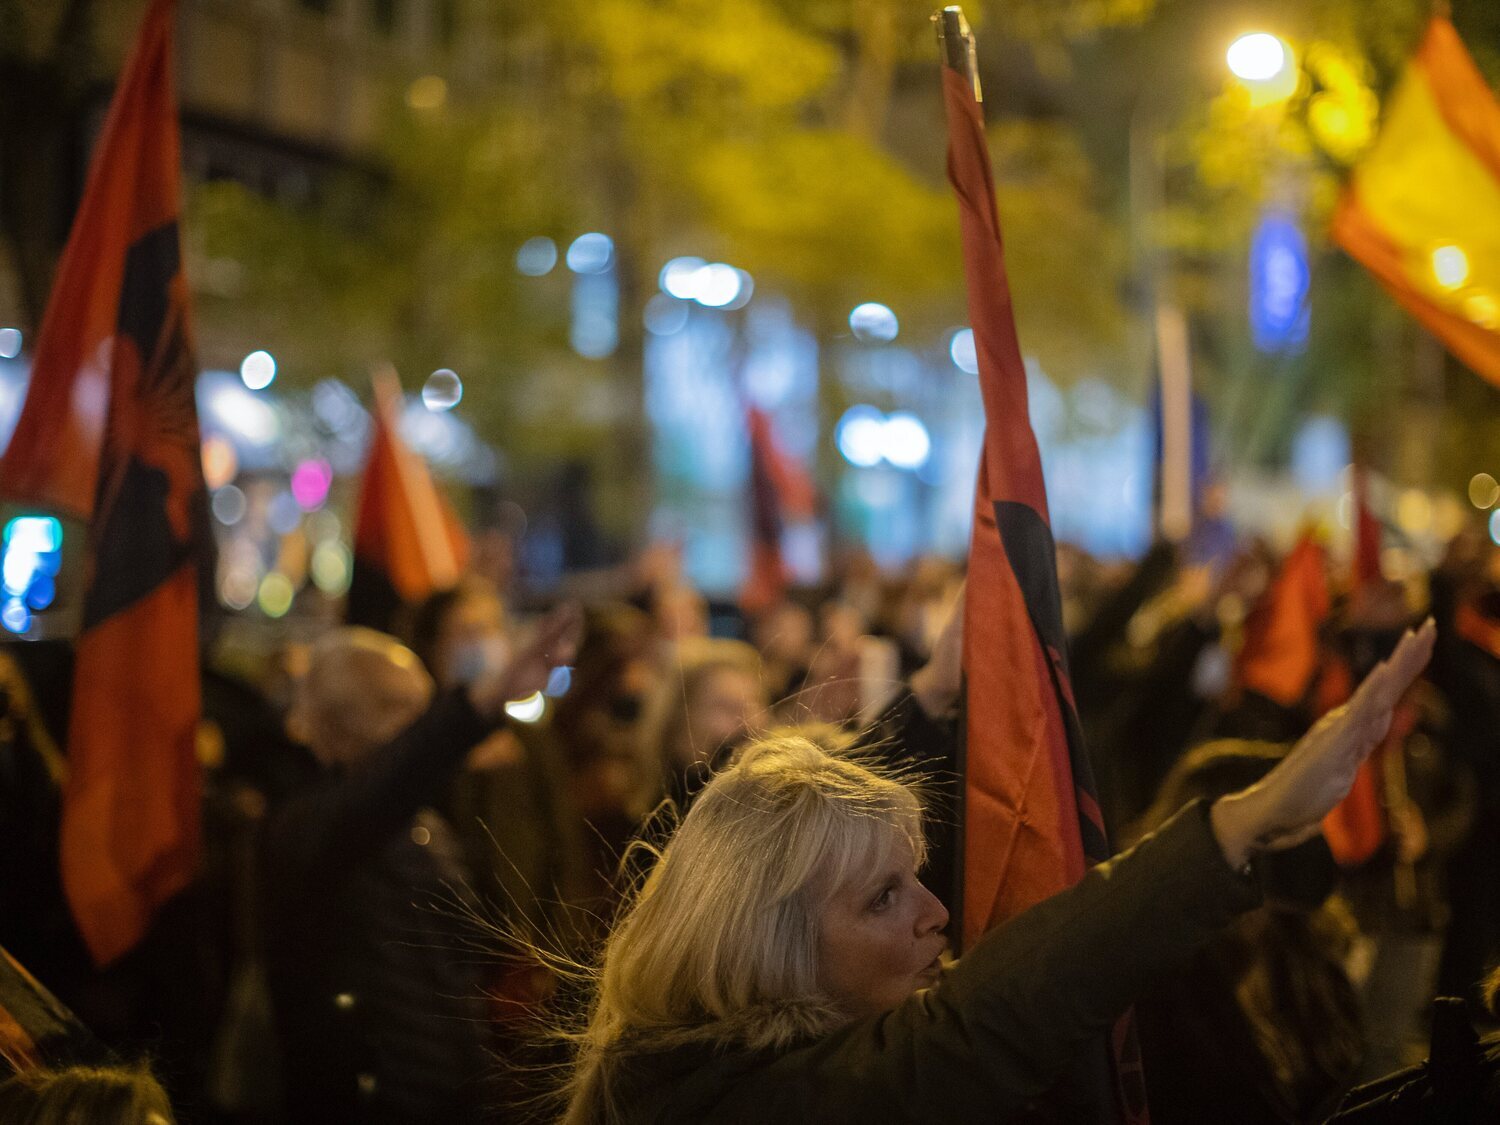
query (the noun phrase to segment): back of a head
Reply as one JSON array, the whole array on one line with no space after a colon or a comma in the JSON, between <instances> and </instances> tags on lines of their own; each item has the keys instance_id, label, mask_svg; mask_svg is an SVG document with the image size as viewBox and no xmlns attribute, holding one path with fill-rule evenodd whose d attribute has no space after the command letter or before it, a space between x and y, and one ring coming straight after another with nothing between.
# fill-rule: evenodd
<instances>
[{"instance_id":1,"label":"back of a head","mask_svg":"<svg viewBox=\"0 0 1500 1125\"><path fill-rule=\"evenodd\" d=\"M416 655L393 637L362 627L346 627L329 631L312 648L309 667L294 711L299 733L324 762L346 762L386 742L417 718L431 701L433 682Z\"/></svg>"},{"instance_id":2,"label":"back of a head","mask_svg":"<svg viewBox=\"0 0 1500 1125\"><path fill-rule=\"evenodd\" d=\"M626 1032L691 1038L697 1035L763 1047L829 1029L837 1018L818 985L818 918L822 907L854 873L882 863L903 839L920 860L923 851L920 803L912 788L846 756L828 753L806 738L793 734L754 742L704 787L632 903L628 905L606 946L590 1043L601 1047Z\"/></svg>"},{"instance_id":3,"label":"back of a head","mask_svg":"<svg viewBox=\"0 0 1500 1125\"><path fill-rule=\"evenodd\" d=\"M1287 747L1279 743L1241 739L1219 739L1201 745L1188 752L1175 763L1159 787L1155 800L1127 836L1134 840L1159 828L1189 801L1200 799L1210 801L1248 787L1263 778L1286 755Z\"/></svg>"},{"instance_id":4,"label":"back of a head","mask_svg":"<svg viewBox=\"0 0 1500 1125\"><path fill-rule=\"evenodd\" d=\"M0 1121L8 1125L174 1125L173 1112L165 1091L146 1069L79 1067L55 1070L24 1071L0 1084Z\"/></svg>"}]
</instances>

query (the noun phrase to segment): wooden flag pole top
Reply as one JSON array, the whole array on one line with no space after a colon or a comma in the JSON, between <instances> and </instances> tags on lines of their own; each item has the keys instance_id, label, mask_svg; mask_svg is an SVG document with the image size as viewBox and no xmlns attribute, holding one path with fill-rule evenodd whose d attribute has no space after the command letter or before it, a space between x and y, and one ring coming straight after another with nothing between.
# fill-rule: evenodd
<instances>
[{"instance_id":1,"label":"wooden flag pole top","mask_svg":"<svg viewBox=\"0 0 1500 1125\"><path fill-rule=\"evenodd\" d=\"M931 17L935 24L943 63L964 77L970 83L976 102L982 101L981 89L977 66L975 39L959 5L945 7Z\"/></svg>"}]
</instances>

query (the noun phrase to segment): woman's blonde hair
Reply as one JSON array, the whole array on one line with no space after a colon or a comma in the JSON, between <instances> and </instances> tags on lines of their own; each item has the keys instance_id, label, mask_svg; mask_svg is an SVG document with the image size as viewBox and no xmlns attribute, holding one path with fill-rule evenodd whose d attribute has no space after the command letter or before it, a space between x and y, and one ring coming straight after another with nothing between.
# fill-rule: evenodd
<instances>
[{"instance_id":1,"label":"woman's blonde hair","mask_svg":"<svg viewBox=\"0 0 1500 1125\"><path fill-rule=\"evenodd\" d=\"M576 1060L567 1087L569 1125L614 1120L612 1071L631 1055L693 1042L771 1049L826 1034L848 1020L819 986L819 918L823 905L856 874L882 866L903 839L920 864L925 852L920 801L912 786L797 734L783 734L754 742L704 787L635 896L627 903L604 948L586 1028L576 1037Z\"/></svg>"},{"instance_id":2,"label":"woman's blonde hair","mask_svg":"<svg viewBox=\"0 0 1500 1125\"><path fill-rule=\"evenodd\" d=\"M108 1122L112 1125L172 1125L175 1120L169 1098L144 1065L131 1068L75 1066L60 1070L41 1069L25 1070L0 1083L0 1120L7 1125L76 1125L80 1123Z\"/></svg>"}]
</instances>

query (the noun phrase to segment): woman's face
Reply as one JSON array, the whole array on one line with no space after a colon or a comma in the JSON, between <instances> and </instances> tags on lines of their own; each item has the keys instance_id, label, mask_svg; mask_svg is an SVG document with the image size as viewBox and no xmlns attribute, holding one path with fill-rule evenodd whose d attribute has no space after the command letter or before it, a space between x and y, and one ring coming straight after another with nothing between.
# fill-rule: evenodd
<instances>
[{"instance_id":1,"label":"woman's face","mask_svg":"<svg viewBox=\"0 0 1500 1125\"><path fill-rule=\"evenodd\" d=\"M710 672L694 692L689 704L683 744L675 749L679 767L707 761L721 745L753 726L766 707L763 690L758 678L734 668L725 667Z\"/></svg>"},{"instance_id":2,"label":"woman's face","mask_svg":"<svg viewBox=\"0 0 1500 1125\"><path fill-rule=\"evenodd\" d=\"M820 985L835 1001L856 1017L877 1014L895 1007L915 991L935 984L941 955L948 945L943 932L949 918L946 908L917 879L912 848L900 834L885 866L861 874L833 896L820 916Z\"/></svg>"}]
</instances>

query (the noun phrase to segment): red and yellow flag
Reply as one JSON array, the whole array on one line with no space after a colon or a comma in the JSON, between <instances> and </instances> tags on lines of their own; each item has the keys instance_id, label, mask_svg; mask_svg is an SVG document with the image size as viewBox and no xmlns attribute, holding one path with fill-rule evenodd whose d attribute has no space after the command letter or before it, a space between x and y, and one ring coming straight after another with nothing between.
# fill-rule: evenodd
<instances>
[{"instance_id":1,"label":"red and yellow flag","mask_svg":"<svg viewBox=\"0 0 1500 1125\"><path fill-rule=\"evenodd\" d=\"M1500 383L1500 105L1482 78L1449 20L1433 18L1417 51L1387 103L1380 135L1355 169L1334 216L1331 231L1336 242L1371 271L1385 288L1459 359L1492 382Z\"/></svg>"},{"instance_id":2,"label":"red and yellow flag","mask_svg":"<svg viewBox=\"0 0 1500 1125\"><path fill-rule=\"evenodd\" d=\"M83 625L77 646L62 827L61 864L65 890L84 940L98 964L107 964L131 948L145 932L155 909L194 878L199 857L200 783L194 740L199 717L198 572L208 542L194 388L195 371L180 247L180 147L172 67L173 1L155 0L148 11L108 114L42 324L26 402L0 468L0 497L82 519L89 525Z\"/></svg>"},{"instance_id":3,"label":"red and yellow flag","mask_svg":"<svg viewBox=\"0 0 1500 1125\"><path fill-rule=\"evenodd\" d=\"M394 611L402 604L415 604L435 592L456 586L468 559L470 543L460 521L440 493L424 461L406 445L400 434L402 397L396 373L388 368L373 376L372 442L359 494L353 540L354 576L349 595L349 621L390 631Z\"/></svg>"}]
</instances>

